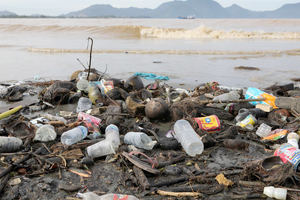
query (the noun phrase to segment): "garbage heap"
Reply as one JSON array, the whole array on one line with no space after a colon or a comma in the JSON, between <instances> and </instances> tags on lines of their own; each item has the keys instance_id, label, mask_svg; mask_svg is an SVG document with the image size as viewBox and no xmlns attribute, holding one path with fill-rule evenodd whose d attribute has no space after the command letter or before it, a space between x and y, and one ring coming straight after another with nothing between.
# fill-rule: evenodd
<instances>
[{"instance_id":1,"label":"garbage heap","mask_svg":"<svg viewBox=\"0 0 300 200\"><path fill-rule=\"evenodd\" d=\"M72 74L70 81L2 83L0 87L0 96L5 105L1 107L0 122L0 157L1 199L84 199L88 200L101 199L231 199L299 199L300 157L299 143L300 109L300 89L293 84L275 85L265 89L251 88L233 88L222 86L215 82L200 85L192 90L171 87L165 83L157 80L145 86L142 79L137 75L131 77L126 81L110 77L93 71L89 74L85 71L77 71Z\"/></svg>"}]
</instances>

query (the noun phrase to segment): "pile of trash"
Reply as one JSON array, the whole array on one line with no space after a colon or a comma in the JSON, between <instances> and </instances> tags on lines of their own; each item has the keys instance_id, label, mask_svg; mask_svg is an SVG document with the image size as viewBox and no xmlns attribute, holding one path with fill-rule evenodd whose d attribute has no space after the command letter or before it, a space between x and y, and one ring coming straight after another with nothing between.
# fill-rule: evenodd
<instances>
[{"instance_id":1,"label":"pile of trash","mask_svg":"<svg viewBox=\"0 0 300 200\"><path fill-rule=\"evenodd\" d=\"M300 120L300 88L293 84L275 85L265 89L251 88L233 88L222 86L215 82L202 84L191 90L171 87L163 81L169 79L153 74L137 73L127 80L122 80L105 76L95 70L90 72L84 71L75 71L69 81L62 81L7 83L0 84L0 97L5 104L0 111L0 185L1 199L82 199L89 200L184 199L300 199L300 152L299 148ZM148 85L144 85L143 77L153 80Z\"/></svg>"}]
</instances>

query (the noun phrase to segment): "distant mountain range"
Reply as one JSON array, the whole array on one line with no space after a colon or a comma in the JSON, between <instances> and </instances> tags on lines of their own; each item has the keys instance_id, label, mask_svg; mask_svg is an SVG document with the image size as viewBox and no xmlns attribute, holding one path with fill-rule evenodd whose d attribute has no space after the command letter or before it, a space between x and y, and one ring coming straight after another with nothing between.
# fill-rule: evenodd
<instances>
[{"instance_id":1,"label":"distant mountain range","mask_svg":"<svg viewBox=\"0 0 300 200\"><path fill-rule=\"evenodd\" d=\"M6 17L17 16L17 14L12 12L6 11L0 11L0 17Z\"/></svg>"},{"instance_id":2,"label":"distant mountain range","mask_svg":"<svg viewBox=\"0 0 300 200\"><path fill-rule=\"evenodd\" d=\"M116 8L109 5L93 5L85 9L58 16L57 17L91 18L96 17L109 17L132 18L170 18L185 17L192 16L196 18L300 18L300 3L291 4L287 4L278 9L271 11L252 11L241 7L235 4L229 7L223 7L218 3L212 0L187 0L185 1L176 0L161 4L157 9L140 8L131 7L127 8ZM4 17L11 16L15 16L17 14L6 11L0 12L0 16ZM38 16L30 16L33 17L40 17ZM46 16L40 15L44 18Z\"/></svg>"}]
</instances>

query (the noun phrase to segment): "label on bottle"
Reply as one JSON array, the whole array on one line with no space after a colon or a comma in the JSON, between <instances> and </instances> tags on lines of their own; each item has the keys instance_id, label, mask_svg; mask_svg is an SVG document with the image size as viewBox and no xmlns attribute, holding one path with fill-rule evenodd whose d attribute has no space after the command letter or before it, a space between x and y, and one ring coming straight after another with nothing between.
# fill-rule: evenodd
<instances>
[{"instance_id":1,"label":"label on bottle","mask_svg":"<svg viewBox=\"0 0 300 200\"><path fill-rule=\"evenodd\" d=\"M290 144L287 143L280 146L274 153L275 156L279 156L284 163L290 162L294 167L296 170L300 162L300 150L296 148Z\"/></svg>"}]
</instances>

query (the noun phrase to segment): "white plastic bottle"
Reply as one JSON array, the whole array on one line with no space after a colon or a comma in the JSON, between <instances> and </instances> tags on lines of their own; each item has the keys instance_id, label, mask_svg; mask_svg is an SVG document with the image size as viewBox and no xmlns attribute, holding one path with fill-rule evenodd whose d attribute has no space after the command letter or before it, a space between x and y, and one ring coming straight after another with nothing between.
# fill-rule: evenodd
<instances>
[{"instance_id":1,"label":"white plastic bottle","mask_svg":"<svg viewBox=\"0 0 300 200\"><path fill-rule=\"evenodd\" d=\"M240 95L239 92L234 90L235 91L231 91L228 93L222 94L218 96L214 97L213 101L231 101L238 100L240 99Z\"/></svg>"},{"instance_id":2,"label":"white plastic bottle","mask_svg":"<svg viewBox=\"0 0 300 200\"><path fill-rule=\"evenodd\" d=\"M99 142L88 147L87 148L87 152L88 156L92 158L96 158L116 153L113 144L109 141L105 139L105 140Z\"/></svg>"},{"instance_id":3,"label":"white plastic bottle","mask_svg":"<svg viewBox=\"0 0 300 200\"><path fill-rule=\"evenodd\" d=\"M117 126L113 124L112 124L108 126L107 126L105 130L105 136L106 140L111 142L115 150L119 147L120 143L120 141L119 130Z\"/></svg>"},{"instance_id":4,"label":"white plastic bottle","mask_svg":"<svg viewBox=\"0 0 300 200\"><path fill-rule=\"evenodd\" d=\"M279 188L275 188L272 186L268 186L270 187L264 187L264 191L263 193L269 197L274 198L280 200L286 200L287 194L287 189Z\"/></svg>"},{"instance_id":5,"label":"white plastic bottle","mask_svg":"<svg viewBox=\"0 0 300 200\"><path fill-rule=\"evenodd\" d=\"M269 136L272 130L272 127L271 127L264 123L262 123L259 127L256 132L257 135L263 138L264 137L265 137Z\"/></svg>"},{"instance_id":6,"label":"white plastic bottle","mask_svg":"<svg viewBox=\"0 0 300 200\"><path fill-rule=\"evenodd\" d=\"M19 150L23 143L21 139L14 137L8 137L0 136L0 153L7 153L14 152Z\"/></svg>"},{"instance_id":7,"label":"white plastic bottle","mask_svg":"<svg viewBox=\"0 0 300 200\"><path fill-rule=\"evenodd\" d=\"M298 146L299 140L299 135L297 134L298 133L292 132L288 134L287 138L288 142L287 143L291 144L293 146L298 149L299 149L299 144Z\"/></svg>"},{"instance_id":8,"label":"white plastic bottle","mask_svg":"<svg viewBox=\"0 0 300 200\"><path fill-rule=\"evenodd\" d=\"M71 145L76 143L86 138L88 131L86 127L82 126L79 126L75 128L63 133L61 136L61 140L62 144L67 145Z\"/></svg>"},{"instance_id":9,"label":"white plastic bottle","mask_svg":"<svg viewBox=\"0 0 300 200\"><path fill-rule=\"evenodd\" d=\"M175 137L182 146L186 152L189 156L194 156L202 154L204 147L203 143L200 137L194 130L188 121L184 120L179 120L175 123L174 127Z\"/></svg>"},{"instance_id":10,"label":"white plastic bottle","mask_svg":"<svg viewBox=\"0 0 300 200\"><path fill-rule=\"evenodd\" d=\"M157 142L152 140L148 135L142 132L129 132L125 135L124 140L124 141L126 144L133 145L138 148L141 148L147 150L152 150L154 146Z\"/></svg>"}]
</instances>

